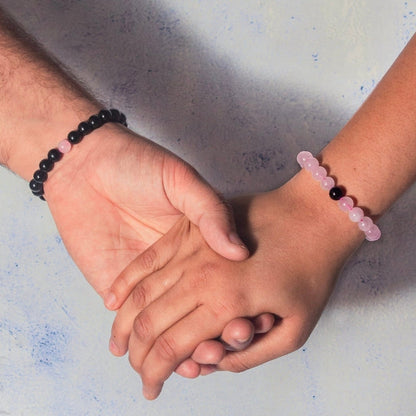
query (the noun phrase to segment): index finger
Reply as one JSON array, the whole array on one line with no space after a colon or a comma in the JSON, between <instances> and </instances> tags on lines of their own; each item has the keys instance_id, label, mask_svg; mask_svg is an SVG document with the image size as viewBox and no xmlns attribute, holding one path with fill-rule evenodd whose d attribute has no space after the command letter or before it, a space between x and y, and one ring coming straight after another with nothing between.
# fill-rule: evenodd
<instances>
[{"instance_id":1,"label":"index finger","mask_svg":"<svg viewBox=\"0 0 416 416\"><path fill-rule=\"evenodd\" d=\"M148 276L164 267L172 258L176 253L178 249L177 238L177 231L180 226L181 220L179 220L166 235L162 236L159 240L147 249L129 264L116 279L107 293L104 298L104 304L110 310L117 310L126 300L138 283Z\"/></svg>"}]
</instances>

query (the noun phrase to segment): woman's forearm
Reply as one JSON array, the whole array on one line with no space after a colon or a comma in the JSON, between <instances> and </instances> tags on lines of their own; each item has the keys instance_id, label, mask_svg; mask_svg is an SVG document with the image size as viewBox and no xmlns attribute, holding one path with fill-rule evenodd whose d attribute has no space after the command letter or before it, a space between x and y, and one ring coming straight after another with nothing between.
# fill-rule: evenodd
<instances>
[{"instance_id":1,"label":"woman's forearm","mask_svg":"<svg viewBox=\"0 0 416 416\"><path fill-rule=\"evenodd\" d=\"M392 205L395 200L413 183L416 177L416 37L413 37L396 61L366 101L347 125L322 152L322 163L328 166L330 171L337 179L357 200L358 205L365 207L375 216L379 216Z\"/></svg>"}]
</instances>

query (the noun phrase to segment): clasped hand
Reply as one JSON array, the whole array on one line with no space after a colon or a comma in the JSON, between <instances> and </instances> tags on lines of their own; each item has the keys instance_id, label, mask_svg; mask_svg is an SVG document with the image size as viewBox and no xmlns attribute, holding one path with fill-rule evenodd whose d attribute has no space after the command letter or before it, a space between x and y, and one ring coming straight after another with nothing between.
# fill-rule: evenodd
<instances>
[{"instance_id":1,"label":"clasped hand","mask_svg":"<svg viewBox=\"0 0 416 416\"><path fill-rule=\"evenodd\" d=\"M117 299L114 307L119 309L113 325L111 338L121 355L128 350L131 365L142 377L144 396L152 400L160 394L163 384L173 371L193 357L200 343L220 336L227 323L239 317L253 318L269 312L277 318L272 330L255 336L252 343L242 351L231 351L221 357L214 368L222 370L242 371L293 351L303 345L318 320L332 289L338 271L350 252L350 246L343 250L333 250L335 241L319 221L310 221L312 214L297 194L296 178L276 191L233 201L238 228L248 245L252 254L248 259L240 262L229 261L212 250L201 236L200 230L185 217L181 218L170 231L153 246L132 262L132 266L117 279L111 289ZM317 238L320 226L322 238Z\"/></svg>"},{"instance_id":2,"label":"clasped hand","mask_svg":"<svg viewBox=\"0 0 416 416\"><path fill-rule=\"evenodd\" d=\"M131 271L139 262L130 263L165 234L185 215L199 227L205 241L217 252L231 260L236 261L246 258L248 253L236 234L233 220L229 209L208 184L187 164L166 150L120 126L106 125L95 132L65 156L65 163L59 163L50 174L45 186L45 196L59 231L68 251L83 274L95 290L111 306L109 289L114 281L124 271ZM261 332L270 328L270 315L258 316L253 322L242 319L237 319L224 328L223 339L237 349L244 348L250 340L254 331ZM194 360L186 360L178 371L182 375L190 377L202 372L198 363L217 362L224 353L224 345L214 341L203 342L195 352ZM149 259L149 251L142 258Z\"/></svg>"}]
</instances>

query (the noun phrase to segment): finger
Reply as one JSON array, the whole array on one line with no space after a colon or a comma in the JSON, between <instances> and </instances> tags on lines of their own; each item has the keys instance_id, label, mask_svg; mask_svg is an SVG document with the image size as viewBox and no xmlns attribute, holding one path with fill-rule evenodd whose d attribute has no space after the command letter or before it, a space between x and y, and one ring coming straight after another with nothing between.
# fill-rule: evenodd
<instances>
[{"instance_id":1,"label":"finger","mask_svg":"<svg viewBox=\"0 0 416 416\"><path fill-rule=\"evenodd\" d=\"M213 340L209 340L201 343L196 347L191 357L193 361L199 364L205 364L212 365L220 363L224 357L226 353L224 346L221 342Z\"/></svg>"},{"instance_id":2,"label":"finger","mask_svg":"<svg viewBox=\"0 0 416 416\"><path fill-rule=\"evenodd\" d=\"M181 376L185 378L190 378L192 379L198 377L201 373L201 366L197 363L191 358L188 358L180 364L179 365L175 370L176 373Z\"/></svg>"},{"instance_id":3,"label":"finger","mask_svg":"<svg viewBox=\"0 0 416 416\"><path fill-rule=\"evenodd\" d=\"M199 344L201 339L209 339L214 337L220 333L222 324L208 308L201 306L172 326L158 337L149 351L140 367L140 373L143 384L143 394L148 399L155 399L159 395L164 383L178 366L182 362L189 357ZM129 348L131 355L135 353L135 349ZM134 368L134 358L130 357L130 361ZM194 330L198 327L198 331Z\"/></svg>"},{"instance_id":4,"label":"finger","mask_svg":"<svg viewBox=\"0 0 416 416\"><path fill-rule=\"evenodd\" d=\"M237 234L234 219L232 215L232 211L213 189L203 180L197 172L187 165L183 164L179 165L176 162L169 175L174 178L165 179L164 182L166 192L172 204L189 218L191 222L198 226L202 235L209 246L219 254L228 259L237 261L246 259L249 253L246 247Z\"/></svg>"},{"instance_id":5,"label":"finger","mask_svg":"<svg viewBox=\"0 0 416 416\"><path fill-rule=\"evenodd\" d=\"M301 322L296 322L296 318L288 318L282 320L278 323L267 333L254 340L248 348L242 351L228 353L221 362L217 366L218 370L222 370L236 372L241 372L290 353L301 347L306 340L310 332L304 332Z\"/></svg>"},{"instance_id":6,"label":"finger","mask_svg":"<svg viewBox=\"0 0 416 416\"><path fill-rule=\"evenodd\" d=\"M220 338L224 344L226 349L230 351L240 351L246 348L251 342L255 334L259 334L268 332L273 327L275 319L273 314L267 313L263 313L250 320L245 318L237 318L230 322L224 329Z\"/></svg>"},{"instance_id":7,"label":"finger","mask_svg":"<svg viewBox=\"0 0 416 416\"><path fill-rule=\"evenodd\" d=\"M219 363L224 357L226 353L225 347L220 341L208 340L209 341L204 341L198 345L192 355L192 357L187 359L178 366L175 370L176 373L186 378L194 378L200 375L200 374L205 375L212 372L213 368L215 368L215 364Z\"/></svg>"},{"instance_id":8,"label":"finger","mask_svg":"<svg viewBox=\"0 0 416 416\"><path fill-rule=\"evenodd\" d=\"M124 355L127 351L130 337L135 319L140 312L151 303L172 287L180 277L180 273L172 271L167 273L164 270L154 273L150 276L142 280L133 290L128 298L117 312L112 327L110 341L110 350L114 355L119 356Z\"/></svg>"},{"instance_id":9,"label":"finger","mask_svg":"<svg viewBox=\"0 0 416 416\"><path fill-rule=\"evenodd\" d=\"M141 373L141 366L147 354L152 347L157 338L173 325L197 308L199 304L199 300L193 287L186 288L181 284L177 284L165 292L135 317L129 339L128 348L130 352L129 356L131 365L137 372ZM199 341L212 338L211 336L206 337L201 334ZM169 271L164 270L159 273L169 275ZM192 354L193 350L186 356L182 359L188 358ZM194 334L196 326L189 329ZM177 361L175 368L179 363Z\"/></svg>"},{"instance_id":10,"label":"finger","mask_svg":"<svg viewBox=\"0 0 416 416\"><path fill-rule=\"evenodd\" d=\"M176 368L175 373L185 378L189 378L193 379L199 376L205 376L211 374L216 371L216 365L206 364L200 365L190 358L183 362Z\"/></svg>"},{"instance_id":11,"label":"finger","mask_svg":"<svg viewBox=\"0 0 416 416\"><path fill-rule=\"evenodd\" d=\"M275 323L275 315L270 313L263 313L254 318L253 321L254 326L255 330L255 334L262 334L266 333L272 329Z\"/></svg>"},{"instance_id":12,"label":"finger","mask_svg":"<svg viewBox=\"0 0 416 416\"><path fill-rule=\"evenodd\" d=\"M249 319L241 318L236 318L227 324L224 329L220 338L224 345L226 350L233 351L239 351L247 347L250 343L253 338L255 330L255 326Z\"/></svg>"},{"instance_id":13,"label":"finger","mask_svg":"<svg viewBox=\"0 0 416 416\"><path fill-rule=\"evenodd\" d=\"M169 233L162 237L154 244L146 250L128 265L116 279L109 290L104 299L105 306L111 310L115 310L119 308L127 298L137 284L143 279L166 265L170 259L174 256L178 249L176 229L181 226L181 219L174 226Z\"/></svg>"}]
</instances>

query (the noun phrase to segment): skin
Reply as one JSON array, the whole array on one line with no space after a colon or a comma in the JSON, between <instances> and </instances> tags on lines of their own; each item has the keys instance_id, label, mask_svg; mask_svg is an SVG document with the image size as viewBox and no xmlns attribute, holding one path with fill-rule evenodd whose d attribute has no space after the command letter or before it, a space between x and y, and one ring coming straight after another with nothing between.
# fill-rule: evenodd
<instances>
[{"instance_id":1,"label":"skin","mask_svg":"<svg viewBox=\"0 0 416 416\"><path fill-rule=\"evenodd\" d=\"M50 173L44 187L46 200L68 251L83 274L95 290L111 305L108 290L118 275L139 255L162 236L185 215L199 227L209 245L217 252L229 259L236 261L247 258L248 252L236 233L234 221L228 206L191 166L161 147L121 126L112 124L104 126L88 136L60 161ZM2 90L0 105L0 163L25 179L30 180L39 163L53 147L81 122L103 107L57 64L0 9L0 83ZM226 343L235 345L238 349L245 348L255 329L249 320L237 320L225 329L223 337ZM201 345L196 355L203 363L225 349L218 340ZM188 361L184 366L184 373L190 374L190 364L194 372L199 368L197 363ZM239 343L234 339L244 332L247 341Z\"/></svg>"},{"instance_id":2,"label":"skin","mask_svg":"<svg viewBox=\"0 0 416 416\"><path fill-rule=\"evenodd\" d=\"M236 219L253 253L248 260L237 263L224 260L211 250L202 239L198 229L185 218L179 221L165 237L151 249L157 252L157 270L152 274L143 276L117 314L112 331L112 338L123 351L129 351L130 364L140 374L143 384L143 393L146 398L153 399L159 395L164 382L177 367L189 357L193 357L200 340L213 338L219 335L228 321L242 316L250 318L268 311L277 317L274 327L265 335L256 337L244 353L232 352L225 354L217 365L206 370L221 369L225 368L240 371L291 352L303 345L318 320L331 292L341 266L363 239L358 232L354 242L347 247L334 251L338 237L334 232L331 239L323 239L311 245L310 239L305 236L318 234L327 228L342 227L338 221L322 221L318 224L311 220L315 211L312 206L302 206L302 199L295 193L293 182L276 191L244 198L235 202ZM252 354L257 348L261 355ZM244 361L241 357L249 357L249 362ZM295 216L292 210L297 207Z\"/></svg>"},{"instance_id":3,"label":"skin","mask_svg":"<svg viewBox=\"0 0 416 416\"><path fill-rule=\"evenodd\" d=\"M117 299L116 306L124 304L119 310L112 329L112 338L123 351L128 348L130 362L142 378L144 397L154 399L160 394L163 384L178 365L193 354L199 342L219 336L227 322L238 317L252 317L267 311L277 316L273 329L261 336L257 336L245 351L228 352L214 368L222 370L242 371L294 351L305 342L321 315L341 268L364 239L364 234L326 194L308 171L302 170L281 188L234 202L238 227L251 249L251 256L243 262L235 263L220 257L209 248L197 228L184 217L150 249L152 260L143 269L143 255L131 264L135 274L125 273L118 278L111 289ZM415 180L416 174L416 72L416 37L414 37L367 100L350 121L322 151L319 157L321 163L338 184L347 186L348 193L354 197L356 204L375 220L383 214Z\"/></svg>"}]
</instances>

